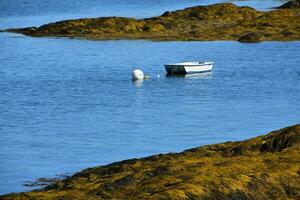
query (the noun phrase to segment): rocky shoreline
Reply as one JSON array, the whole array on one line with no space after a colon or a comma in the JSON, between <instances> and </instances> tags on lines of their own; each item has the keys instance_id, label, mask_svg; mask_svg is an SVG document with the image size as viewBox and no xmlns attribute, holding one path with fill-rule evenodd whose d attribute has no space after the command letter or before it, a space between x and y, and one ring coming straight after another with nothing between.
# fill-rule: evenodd
<instances>
[{"instance_id":1,"label":"rocky shoreline","mask_svg":"<svg viewBox=\"0 0 300 200\"><path fill-rule=\"evenodd\" d=\"M0 199L7 200L17 199L28 200L41 200L84 199L88 200L95 199L197 199L244 199L300 199L300 124L271 132L266 135L240 142L229 142L190 149L182 152L157 155L140 159L132 159L114 163L104 166L86 169L63 180L57 180L43 189L29 192L4 195Z\"/></svg>"},{"instance_id":2,"label":"rocky shoreline","mask_svg":"<svg viewBox=\"0 0 300 200\"><path fill-rule=\"evenodd\" d=\"M61 37L95 39L103 40L112 39L146 39L162 41L176 40L193 41L233 40L243 42L276 41L287 41L300 40L300 0L296 0L287 3L273 10L265 12L259 11L249 7L243 6L240 7L230 3L223 3L205 6L198 6L171 12L166 12L160 16L142 19L127 18L121 17L111 17L89 18L62 21L43 25L39 27L34 27L10 29L4 31L19 33L30 36L39 37L47 36L54 37Z\"/></svg>"}]
</instances>

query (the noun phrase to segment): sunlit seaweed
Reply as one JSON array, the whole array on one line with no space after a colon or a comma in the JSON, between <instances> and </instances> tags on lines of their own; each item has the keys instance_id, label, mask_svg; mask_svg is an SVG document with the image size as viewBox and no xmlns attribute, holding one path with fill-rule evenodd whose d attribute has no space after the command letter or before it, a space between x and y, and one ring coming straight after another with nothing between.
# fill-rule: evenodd
<instances>
[{"instance_id":1,"label":"sunlit seaweed","mask_svg":"<svg viewBox=\"0 0 300 200\"><path fill-rule=\"evenodd\" d=\"M163 15L155 17L143 19L139 19L119 17L107 17L67 20L48 24L38 27L32 27L20 29L10 29L5 31L15 32L37 37L45 36L96 39L140 39L163 40L236 40L243 42L253 42L279 40L283 41L300 40L300 8L294 4L285 4L280 8L266 12L258 11L252 8L244 6L239 6L229 3L222 3L207 6L198 6L171 12L167 11Z\"/></svg>"}]
</instances>

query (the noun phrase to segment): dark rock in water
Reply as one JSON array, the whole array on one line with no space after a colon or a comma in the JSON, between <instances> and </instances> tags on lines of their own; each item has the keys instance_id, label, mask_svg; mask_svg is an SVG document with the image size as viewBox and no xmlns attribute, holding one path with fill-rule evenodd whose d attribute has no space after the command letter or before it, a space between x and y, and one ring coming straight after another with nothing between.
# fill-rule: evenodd
<instances>
[{"instance_id":1,"label":"dark rock in water","mask_svg":"<svg viewBox=\"0 0 300 200\"><path fill-rule=\"evenodd\" d=\"M258 42L262 41L262 36L258 33L249 33L245 35L244 34L241 38L240 37L238 41L241 42L247 43Z\"/></svg>"},{"instance_id":2,"label":"dark rock in water","mask_svg":"<svg viewBox=\"0 0 300 200\"><path fill-rule=\"evenodd\" d=\"M281 9L299 9L300 7L300 0L294 0L290 1L276 8Z\"/></svg>"},{"instance_id":3,"label":"dark rock in water","mask_svg":"<svg viewBox=\"0 0 300 200\"><path fill-rule=\"evenodd\" d=\"M183 200L198 199L216 200L231 199L241 200L254 199L300 199L300 124L271 132L266 135L239 142L228 142L189 149L180 153L161 154L140 159L132 159L114 163L104 166L89 168L62 180L57 180L46 188L29 192L4 195L0 199L7 200L19 199L26 200L61 200L66 199L78 200L85 199L89 200L96 199L179 199Z\"/></svg>"}]
</instances>

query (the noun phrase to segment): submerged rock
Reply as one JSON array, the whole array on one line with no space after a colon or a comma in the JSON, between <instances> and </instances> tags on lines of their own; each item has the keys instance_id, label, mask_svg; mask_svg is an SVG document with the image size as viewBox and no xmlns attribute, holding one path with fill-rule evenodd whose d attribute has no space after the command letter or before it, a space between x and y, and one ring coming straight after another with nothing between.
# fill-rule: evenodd
<instances>
[{"instance_id":1,"label":"submerged rock","mask_svg":"<svg viewBox=\"0 0 300 200\"><path fill-rule=\"evenodd\" d=\"M300 124L275 131L266 135L240 142L229 142L190 149L179 153L162 154L144 158L127 160L103 166L86 169L62 180L57 181L43 189L29 192L4 195L0 199L7 200L17 199L28 200L38 200L85 199L89 200L96 199L190 199L209 199L213 200L234 199L300 199Z\"/></svg>"}]
</instances>

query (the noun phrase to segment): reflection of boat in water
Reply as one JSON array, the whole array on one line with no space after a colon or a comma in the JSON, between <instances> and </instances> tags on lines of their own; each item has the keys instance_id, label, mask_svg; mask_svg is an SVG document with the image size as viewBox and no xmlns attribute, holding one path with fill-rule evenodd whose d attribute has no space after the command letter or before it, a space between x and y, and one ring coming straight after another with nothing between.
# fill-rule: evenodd
<instances>
[{"instance_id":1,"label":"reflection of boat in water","mask_svg":"<svg viewBox=\"0 0 300 200\"><path fill-rule=\"evenodd\" d=\"M200 73L184 74L166 74L166 77L176 77L181 78L196 79L211 79L212 77L212 72L202 72L204 73Z\"/></svg>"},{"instance_id":2,"label":"reflection of boat in water","mask_svg":"<svg viewBox=\"0 0 300 200\"><path fill-rule=\"evenodd\" d=\"M214 62L181 62L183 63L165 64L165 68L168 74L184 74L201 73L208 72L212 71L213 63Z\"/></svg>"},{"instance_id":3,"label":"reflection of boat in water","mask_svg":"<svg viewBox=\"0 0 300 200\"><path fill-rule=\"evenodd\" d=\"M187 78L196 79L200 78L199 79L201 78L202 79L211 79L212 77L212 72L205 72L201 73L187 74L183 77Z\"/></svg>"}]
</instances>

